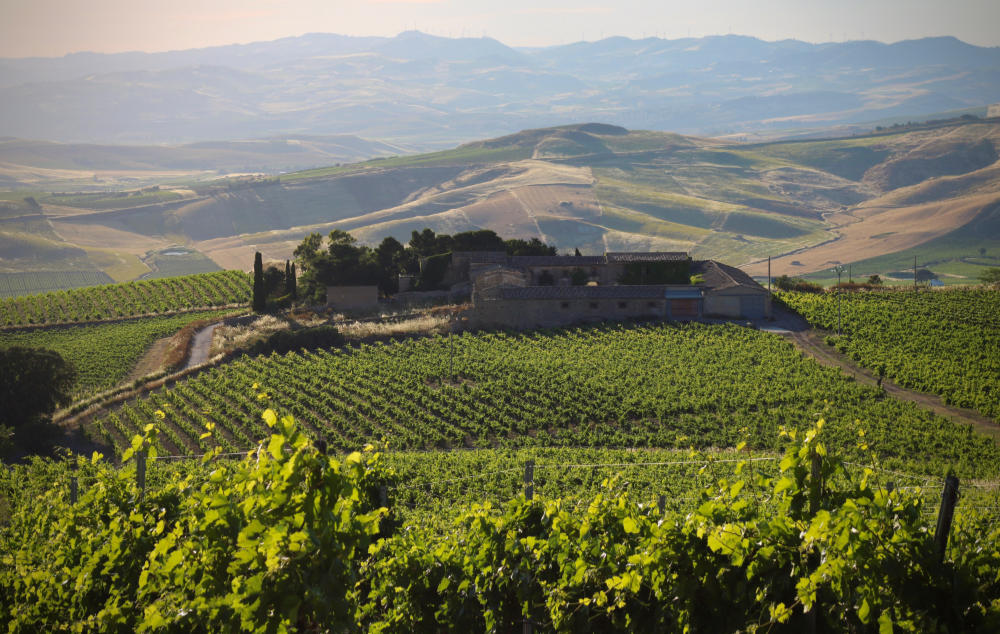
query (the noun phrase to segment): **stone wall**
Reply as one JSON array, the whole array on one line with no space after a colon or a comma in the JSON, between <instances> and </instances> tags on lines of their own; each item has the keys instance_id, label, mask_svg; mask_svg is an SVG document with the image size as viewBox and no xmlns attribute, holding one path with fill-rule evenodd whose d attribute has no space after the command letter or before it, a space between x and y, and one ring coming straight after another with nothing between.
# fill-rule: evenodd
<instances>
[{"instance_id":1,"label":"stone wall","mask_svg":"<svg viewBox=\"0 0 1000 634\"><path fill-rule=\"evenodd\" d=\"M327 286L327 304L337 310L370 310L378 307L378 286Z\"/></svg>"},{"instance_id":2,"label":"stone wall","mask_svg":"<svg viewBox=\"0 0 1000 634\"><path fill-rule=\"evenodd\" d=\"M741 297L759 297L764 299L764 313L766 317L772 316L771 296L766 290L760 291L752 288L738 287L715 292L711 291L706 292L704 300L704 315L711 317L721 317L733 319L748 318L743 313L741 305Z\"/></svg>"}]
</instances>

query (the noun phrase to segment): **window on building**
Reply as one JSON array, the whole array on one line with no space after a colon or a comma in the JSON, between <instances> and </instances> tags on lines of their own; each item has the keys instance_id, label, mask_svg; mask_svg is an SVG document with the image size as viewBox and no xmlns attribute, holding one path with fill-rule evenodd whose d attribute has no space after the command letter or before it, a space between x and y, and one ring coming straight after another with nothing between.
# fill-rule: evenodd
<instances>
[{"instance_id":1,"label":"window on building","mask_svg":"<svg viewBox=\"0 0 1000 634\"><path fill-rule=\"evenodd\" d=\"M621 309L626 309L627 307L627 302L621 301L619 302L618 303L618 308Z\"/></svg>"},{"instance_id":2,"label":"window on building","mask_svg":"<svg viewBox=\"0 0 1000 634\"><path fill-rule=\"evenodd\" d=\"M656 307L656 303L654 301L651 301L647 302L647 307L651 308L655 308Z\"/></svg>"},{"instance_id":3,"label":"window on building","mask_svg":"<svg viewBox=\"0 0 1000 634\"><path fill-rule=\"evenodd\" d=\"M569 302L561 302L561 308L564 309L568 309L570 305Z\"/></svg>"},{"instance_id":4,"label":"window on building","mask_svg":"<svg viewBox=\"0 0 1000 634\"><path fill-rule=\"evenodd\" d=\"M596 309L599 307L598 302L590 302L589 306L590 306L591 309Z\"/></svg>"}]
</instances>

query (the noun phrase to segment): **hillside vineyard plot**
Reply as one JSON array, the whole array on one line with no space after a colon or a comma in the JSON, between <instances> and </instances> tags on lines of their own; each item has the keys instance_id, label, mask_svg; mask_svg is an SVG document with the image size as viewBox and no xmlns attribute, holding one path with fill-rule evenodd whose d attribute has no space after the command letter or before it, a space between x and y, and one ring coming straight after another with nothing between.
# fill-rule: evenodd
<instances>
[{"instance_id":1,"label":"hillside vineyard plot","mask_svg":"<svg viewBox=\"0 0 1000 634\"><path fill-rule=\"evenodd\" d=\"M665 324L636 327L613 326L542 331L522 335L495 333L431 338L345 351L320 351L241 359L125 405L92 423L91 434L121 451L133 434L149 423L161 423L160 448L165 453L201 453L219 444L226 450L247 448L268 434L258 415L262 403L293 413L311 435L325 438L334 449L349 450L384 438L392 449L537 446L662 447L727 447L746 439L757 449L774 448L780 428L826 416L828 438L849 453L856 448L860 431L887 464L920 461L916 468L937 470L942 464L986 465L1000 452L991 441L913 406L885 398L879 390L857 384L852 378L806 359L780 337L732 325ZM215 427L214 438L200 438L208 423Z\"/></svg>"},{"instance_id":2,"label":"hillside vineyard plot","mask_svg":"<svg viewBox=\"0 0 1000 634\"><path fill-rule=\"evenodd\" d=\"M865 366L904 386L940 395L945 403L974 409L1000 422L1000 293L988 290L956 290L928 292L888 292L844 294L839 298L833 294L782 293L780 298L816 326L833 331L838 327L838 300L840 304L840 321L844 336L831 339L837 347Z\"/></svg>"},{"instance_id":3,"label":"hillside vineyard plot","mask_svg":"<svg viewBox=\"0 0 1000 634\"><path fill-rule=\"evenodd\" d=\"M219 272L98 286L4 299L0 300L0 327L93 321L137 316L198 308L246 304L250 302L251 288L249 276L240 270Z\"/></svg>"},{"instance_id":4,"label":"hillside vineyard plot","mask_svg":"<svg viewBox=\"0 0 1000 634\"><path fill-rule=\"evenodd\" d=\"M0 347L17 346L53 349L73 365L77 373L77 381L72 390L74 398L82 398L115 386L126 377L143 354L155 340L173 334L190 323L205 319L222 318L231 315L234 311L197 311L174 315L160 316L122 322L59 327L23 332L0 332Z\"/></svg>"},{"instance_id":5,"label":"hillside vineyard plot","mask_svg":"<svg viewBox=\"0 0 1000 634\"><path fill-rule=\"evenodd\" d=\"M134 438L119 468L101 459L37 460L0 469L0 499L9 510L0 527L0 616L11 632L196 630L401 632L450 631L519 631L528 622L541 632L807 631L852 632L996 632L1000 619L996 482L965 481L950 530L935 522L934 487L941 475L926 478L880 468L872 455L846 462L827 447L829 427L818 422L798 439L787 435L782 452L754 458L744 451L691 453L680 461L705 465L696 472L653 473L671 500L662 507L641 491L620 487L611 478L596 484L589 461L636 463L616 465L622 473L671 456L601 450L538 450L538 474L553 474L562 486L540 481L534 496L509 481L502 502L494 507L488 495L458 496L460 485L521 470L502 456L477 456L452 470L438 470L447 454L395 456L366 447L339 459L312 445L294 419L266 409L261 417L271 434L239 459L155 460L154 429ZM459 508L429 509L422 516L400 514L400 487L422 487L431 477ZM148 478L140 478L139 457L149 452ZM949 537L948 549L939 549L941 530Z\"/></svg>"}]
</instances>

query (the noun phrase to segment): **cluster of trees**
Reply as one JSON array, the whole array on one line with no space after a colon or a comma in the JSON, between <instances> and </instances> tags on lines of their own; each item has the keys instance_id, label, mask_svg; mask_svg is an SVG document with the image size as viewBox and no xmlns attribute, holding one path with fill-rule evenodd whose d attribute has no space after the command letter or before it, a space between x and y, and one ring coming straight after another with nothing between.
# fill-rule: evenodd
<instances>
[{"instance_id":1,"label":"cluster of trees","mask_svg":"<svg viewBox=\"0 0 1000 634\"><path fill-rule=\"evenodd\" d=\"M331 285L377 285L383 293L390 294L398 291L398 274L408 274L416 276L415 290L433 290L439 288L452 251L504 251L510 255L556 255L556 248L545 244L536 238L529 240L515 239L505 240L489 229L452 234L436 234L431 228L413 232L409 243L404 245L393 237L387 237L375 248L359 244L353 236L343 230L334 230L324 239L320 233L309 234L293 252L301 274L298 281L300 296L309 303L325 303L325 288Z\"/></svg>"},{"instance_id":2,"label":"cluster of trees","mask_svg":"<svg viewBox=\"0 0 1000 634\"><path fill-rule=\"evenodd\" d=\"M288 306L293 300L297 299L296 265L287 260L283 271L277 266L264 267L261 253L256 251L254 265L252 293L252 307L255 312L265 312L269 306L269 302L273 306Z\"/></svg>"},{"instance_id":3,"label":"cluster of trees","mask_svg":"<svg viewBox=\"0 0 1000 634\"><path fill-rule=\"evenodd\" d=\"M1000 267L991 267L982 272L979 276L979 279L982 283L995 286L1000 288Z\"/></svg>"},{"instance_id":4,"label":"cluster of trees","mask_svg":"<svg viewBox=\"0 0 1000 634\"><path fill-rule=\"evenodd\" d=\"M793 291L817 293L822 292L824 288L820 285L800 278L794 278L787 275L782 275L773 279L773 283L776 288L786 291Z\"/></svg>"},{"instance_id":5,"label":"cluster of trees","mask_svg":"<svg viewBox=\"0 0 1000 634\"><path fill-rule=\"evenodd\" d=\"M52 350L21 347L0 348L0 402L4 403L0 411L0 454L9 450L15 445L34 453L44 450L61 431L51 424L51 416L57 407L68 404L71 399L70 392L76 380L76 370L61 355Z\"/></svg>"}]
</instances>

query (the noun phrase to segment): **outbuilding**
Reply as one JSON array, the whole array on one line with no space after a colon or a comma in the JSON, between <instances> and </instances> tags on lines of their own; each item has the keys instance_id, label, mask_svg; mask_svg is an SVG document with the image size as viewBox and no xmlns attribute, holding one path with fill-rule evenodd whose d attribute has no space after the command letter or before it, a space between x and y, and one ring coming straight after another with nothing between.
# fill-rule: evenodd
<instances>
[{"instance_id":1,"label":"outbuilding","mask_svg":"<svg viewBox=\"0 0 1000 634\"><path fill-rule=\"evenodd\" d=\"M704 301L703 308L705 317L719 317L733 319L761 319L768 318L772 315L771 298L767 290L741 270L712 260L693 262L692 273L703 277L700 285L704 287Z\"/></svg>"}]
</instances>

